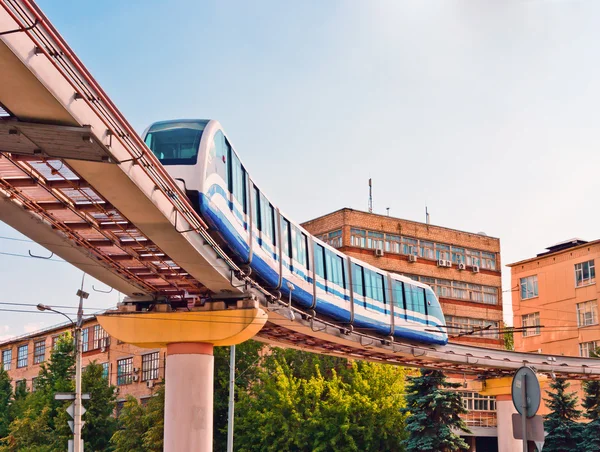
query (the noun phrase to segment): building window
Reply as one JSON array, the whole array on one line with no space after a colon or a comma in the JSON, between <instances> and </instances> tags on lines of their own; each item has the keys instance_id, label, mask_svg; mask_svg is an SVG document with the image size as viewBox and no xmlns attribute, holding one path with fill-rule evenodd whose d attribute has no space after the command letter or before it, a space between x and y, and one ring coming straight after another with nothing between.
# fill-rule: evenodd
<instances>
[{"instance_id":1,"label":"building window","mask_svg":"<svg viewBox=\"0 0 600 452\"><path fill-rule=\"evenodd\" d=\"M354 228L351 228L351 244L352 246L361 247L365 248L366 246L366 232L367 231Z\"/></svg>"},{"instance_id":2,"label":"building window","mask_svg":"<svg viewBox=\"0 0 600 452\"><path fill-rule=\"evenodd\" d=\"M465 263L465 248L455 247L453 245L452 250L452 262L455 264Z\"/></svg>"},{"instance_id":3,"label":"building window","mask_svg":"<svg viewBox=\"0 0 600 452\"><path fill-rule=\"evenodd\" d=\"M578 326L580 327L599 324L598 323L597 302L595 300L577 304Z\"/></svg>"},{"instance_id":4,"label":"building window","mask_svg":"<svg viewBox=\"0 0 600 452\"><path fill-rule=\"evenodd\" d=\"M396 253L400 253L400 247L401 240L400 236L388 234L385 234L385 251L388 252Z\"/></svg>"},{"instance_id":5,"label":"building window","mask_svg":"<svg viewBox=\"0 0 600 452\"><path fill-rule=\"evenodd\" d=\"M463 407L469 411L496 411L496 401L494 396L484 396L474 392L461 392L460 394L462 399Z\"/></svg>"},{"instance_id":6,"label":"building window","mask_svg":"<svg viewBox=\"0 0 600 452\"><path fill-rule=\"evenodd\" d=\"M436 243L436 259L439 260L450 260L450 246Z\"/></svg>"},{"instance_id":7,"label":"building window","mask_svg":"<svg viewBox=\"0 0 600 452\"><path fill-rule=\"evenodd\" d=\"M21 392L23 393L27 391L27 380L25 379L20 379L22 380L17 380L15 384L15 392Z\"/></svg>"},{"instance_id":8,"label":"building window","mask_svg":"<svg viewBox=\"0 0 600 452\"><path fill-rule=\"evenodd\" d=\"M39 382L39 378L37 377L33 377L32 380L32 392L36 392L38 390Z\"/></svg>"},{"instance_id":9,"label":"building window","mask_svg":"<svg viewBox=\"0 0 600 452\"><path fill-rule=\"evenodd\" d=\"M538 284L537 275L533 275L525 278L520 278L521 298L523 300L533 298L538 296Z\"/></svg>"},{"instance_id":10,"label":"building window","mask_svg":"<svg viewBox=\"0 0 600 452\"><path fill-rule=\"evenodd\" d=\"M423 258L430 259L432 260L435 259L434 244L433 242L423 241L421 240L419 245L419 256Z\"/></svg>"},{"instance_id":11,"label":"building window","mask_svg":"<svg viewBox=\"0 0 600 452\"><path fill-rule=\"evenodd\" d=\"M86 329L82 329L81 334L82 348L82 352L87 352L89 349L89 328L84 328Z\"/></svg>"},{"instance_id":12,"label":"building window","mask_svg":"<svg viewBox=\"0 0 600 452\"><path fill-rule=\"evenodd\" d=\"M594 259L586 262L575 264L575 269L576 285L577 287L586 285L591 284L595 282L595 270Z\"/></svg>"},{"instance_id":13,"label":"building window","mask_svg":"<svg viewBox=\"0 0 600 452\"><path fill-rule=\"evenodd\" d=\"M402 237L402 254L409 255L417 255L418 253L418 240L412 238L406 237Z\"/></svg>"},{"instance_id":14,"label":"building window","mask_svg":"<svg viewBox=\"0 0 600 452\"><path fill-rule=\"evenodd\" d=\"M483 252L482 250L481 255L481 267L485 269L494 270L496 269L496 257L495 253Z\"/></svg>"},{"instance_id":15,"label":"building window","mask_svg":"<svg viewBox=\"0 0 600 452\"><path fill-rule=\"evenodd\" d=\"M449 316L445 316L449 336L454 336L461 335L490 338L495 339L499 339L499 322L482 319L463 317Z\"/></svg>"},{"instance_id":16,"label":"building window","mask_svg":"<svg viewBox=\"0 0 600 452\"><path fill-rule=\"evenodd\" d=\"M540 335L540 312L528 314L522 316L522 327L524 327L523 332L523 337L531 336Z\"/></svg>"},{"instance_id":17,"label":"building window","mask_svg":"<svg viewBox=\"0 0 600 452\"><path fill-rule=\"evenodd\" d=\"M7 350L2 350L2 369L6 371L11 370L12 358L12 349L5 349Z\"/></svg>"},{"instance_id":18,"label":"building window","mask_svg":"<svg viewBox=\"0 0 600 452\"><path fill-rule=\"evenodd\" d=\"M490 304L494 305L498 304L498 288L490 286L485 286L477 284L467 284L463 282L446 280L414 275L404 274L410 278L424 283L430 286L434 291L438 297L449 298L479 303Z\"/></svg>"},{"instance_id":19,"label":"building window","mask_svg":"<svg viewBox=\"0 0 600 452\"><path fill-rule=\"evenodd\" d=\"M321 239L326 243L336 248L340 248L342 245L342 231L341 229L339 230L333 231L323 235Z\"/></svg>"},{"instance_id":20,"label":"building window","mask_svg":"<svg viewBox=\"0 0 600 452\"><path fill-rule=\"evenodd\" d=\"M102 364L102 377L108 380L109 378L109 363L107 362L103 363Z\"/></svg>"},{"instance_id":21,"label":"building window","mask_svg":"<svg viewBox=\"0 0 600 452\"><path fill-rule=\"evenodd\" d=\"M93 350L98 349L102 347L107 347L109 344L109 337L107 332L99 324L94 326L93 335L94 333L93 344Z\"/></svg>"},{"instance_id":22,"label":"building window","mask_svg":"<svg viewBox=\"0 0 600 452\"><path fill-rule=\"evenodd\" d=\"M580 355L582 357L593 357L596 353L596 351L598 347L598 342L597 341L593 341L589 342L579 343Z\"/></svg>"},{"instance_id":23,"label":"building window","mask_svg":"<svg viewBox=\"0 0 600 452\"><path fill-rule=\"evenodd\" d=\"M37 364L41 363L45 361L45 350L46 348L45 339L41 340L34 343L34 355L33 364Z\"/></svg>"},{"instance_id":24,"label":"building window","mask_svg":"<svg viewBox=\"0 0 600 452\"><path fill-rule=\"evenodd\" d=\"M376 232L370 231L368 231L367 242L367 248L374 249L379 249L383 250L384 248L384 234Z\"/></svg>"},{"instance_id":25,"label":"building window","mask_svg":"<svg viewBox=\"0 0 600 452\"><path fill-rule=\"evenodd\" d=\"M153 352L153 353L142 355L142 381L153 380L158 379L159 375L159 352Z\"/></svg>"},{"instance_id":26,"label":"building window","mask_svg":"<svg viewBox=\"0 0 600 452\"><path fill-rule=\"evenodd\" d=\"M17 368L27 367L28 363L28 344L26 344L18 347L17 364Z\"/></svg>"},{"instance_id":27,"label":"building window","mask_svg":"<svg viewBox=\"0 0 600 452\"><path fill-rule=\"evenodd\" d=\"M466 264L470 266L476 266L480 267L481 265L481 252L479 251L466 249Z\"/></svg>"},{"instance_id":28,"label":"building window","mask_svg":"<svg viewBox=\"0 0 600 452\"><path fill-rule=\"evenodd\" d=\"M127 385L132 383L133 361L133 357L122 359L117 361L117 385Z\"/></svg>"}]
</instances>

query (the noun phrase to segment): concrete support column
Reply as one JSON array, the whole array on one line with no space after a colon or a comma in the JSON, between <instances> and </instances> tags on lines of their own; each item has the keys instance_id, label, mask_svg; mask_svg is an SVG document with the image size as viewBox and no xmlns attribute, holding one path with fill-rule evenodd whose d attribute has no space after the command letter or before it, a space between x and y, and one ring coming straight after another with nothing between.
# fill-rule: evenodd
<instances>
[{"instance_id":1,"label":"concrete support column","mask_svg":"<svg viewBox=\"0 0 600 452\"><path fill-rule=\"evenodd\" d=\"M213 344L207 343L169 343L167 347L167 356L165 380L164 447L164 452L211 452L213 437L213 393L214 367Z\"/></svg>"},{"instance_id":2,"label":"concrete support column","mask_svg":"<svg viewBox=\"0 0 600 452\"><path fill-rule=\"evenodd\" d=\"M498 438L498 452L523 452L522 440L518 440L514 439L512 425L512 414L516 412L512 400L512 395L496 395L497 428Z\"/></svg>"}]
</instances>

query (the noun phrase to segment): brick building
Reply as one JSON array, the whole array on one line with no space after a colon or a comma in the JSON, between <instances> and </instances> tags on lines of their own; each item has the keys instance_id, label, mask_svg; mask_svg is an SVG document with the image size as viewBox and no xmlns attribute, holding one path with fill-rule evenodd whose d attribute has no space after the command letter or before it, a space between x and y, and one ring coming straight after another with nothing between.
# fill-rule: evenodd
<instances>
[{"instance_id":1,"label":"brick building","mask_svg":"<svg viewBox=\"0 0 600 452\"><path fill-rule=\"evenodd\" d=\"M499 239L437 226L345 208L306 222L302 226L314 235L347 254L377 267L413 278L429 285L435 290L444 312L452 341L503 349L503 341L497 330L502 326L503 312L501 282L500 244ZM488 330L476 331L488 326Z\"/></svg>"},{"instance_id":2,"label":"brick building","mask_svg":"<svg viewBox=\"0 0 600 452\"><path fill-rule=\"evenodd\" d=\"M142 401L151 396L154 386L164 378L166 349L144 349L118 341L108 336L94 317L84 321L82 329L83 352L82 357L82 367L93 361L103 366L104 374L111 384L118 388L117 407L123 403L127 395L132 395ZM58 337L71 330L71 325L67 324L46 329L30 334L0 342L0 364L8 373L14 385L24 385L31 391L35 391L35 380L39 373L41 364L50 358L51 351Z\"/></svg>"},{"instance_id":3,"label":"brick building","mask_svg":"<svg viewBox=\"0 0 600 452\"><path fill-rule=\"evenodd\" d=\"M450 341L494 348L504 348L503 338L497 330L503 326L503 311L501 281L500 240L481 233L475 234L438 226L345 208L306 222L302 226L312 234L347 254L377 267L413 278L431 286L438 296L446 319ZM468 412L463 418L473 433L465 438L472 451L479 449L491 452L497 450L496 406L494 397L480 395L481 383L458 375L449 375L454 381L464 383L461 393L464 405Z\"/></svg>"},{"instance_id":4,"label":"brick building","mask_svg":"<svg viewBox=\"0 0 600 452\"><path fill-rule=\"evenodd\" d=\"M600 334L598 314L599 289L595 279L595 260L600 258L600 240L589 242L579 239L572 239L549 247L543 252L534 257L510 264L514 323L514 327L527 326L527 330L515 334L515 350L548 354L589 357L591 352L600 347ZM580 382L573 381L570 389L578 391L580 398L582 394ZM547 410L544 403L540 412L545 413Z\"/></svg>"}]
</instances>

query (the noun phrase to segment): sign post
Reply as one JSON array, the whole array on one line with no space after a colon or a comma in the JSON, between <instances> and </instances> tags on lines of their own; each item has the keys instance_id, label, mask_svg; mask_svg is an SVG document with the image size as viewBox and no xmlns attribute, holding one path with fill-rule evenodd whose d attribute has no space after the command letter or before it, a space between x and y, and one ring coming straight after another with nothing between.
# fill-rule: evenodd
<instances>
[{"instance_id":1,"label":"sign post","mask_svg":"<svg viewBox=\"0 0 600 452\"><path fill-rule=\"evenodd\" d=\"M512 400L516 410L521 414L521 418L523 446L523 452L528 452L528 434L527 430L528 422L528 418L533 418L536 414L539 408L541 400L541 392L539 382L536 375L530 367L523 366L515 373L512 383ZM515 439L519 439L515 434L514 428L513 433Z\"/></svg>"}]
</instances>

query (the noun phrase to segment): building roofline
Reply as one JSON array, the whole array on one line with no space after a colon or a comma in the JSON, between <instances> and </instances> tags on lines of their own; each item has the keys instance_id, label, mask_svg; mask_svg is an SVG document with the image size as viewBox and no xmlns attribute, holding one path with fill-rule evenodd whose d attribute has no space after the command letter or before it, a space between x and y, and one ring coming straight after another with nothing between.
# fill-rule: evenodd
<instances>
[{"instance_id":1,"label":"building roofline","mask_svg":"<svg viewBox=\"0 0 600 452\"><path fill-rule=\"evenodd\" d=\"M488 238L496 240L501 240L497 237L488 235L483 235L478 233L461 230L433 224L429 224L417 221L391 216L381 214L377 213L367 212L359 209L355 209L347 207L345 207L334 211L327 214L322 215L309 220L302 222L301 225L310 222L318 220L332 215L339 212L348 211L356 212L380 217L388 219L403 221L410 223L418 224L422 225L431 226L442 229L467 234L478 236L484 238Z\"/></svg>"},{"instance_id":2,"label":"building roofline","mask_svg":"<svg viewBox=\"0 0 600 452\"><path fill-rule=\"evenodd\" d=\"M16 336L14 336L4 340L0 340L0 348L4 347L10 344L21 342L27 339L37 336L50 333L54 331L61 330L73 324L70 322L66 321L49 327L48 327L28 333L26 333ZM83 320L84 324L88 323L96 319L96 315L95 314Z\"/></svg>"},{"instance_id":3,"label":"building roofline","mask_svg":"<svg viewBox=\"0 0 600 452\"><path fill-rule=\"evenodd\" d=\"M505 264L508 267L512 267L535 261L547 259L549 257L554 257L558 255L594 245L600 244L600 239L588 242L575 246L568 248L563 249L553 252L544 253L531 258L529 258L519 261L513 263Z\"/></svg>"}]
</instances>

